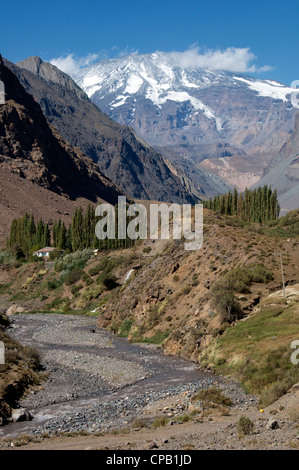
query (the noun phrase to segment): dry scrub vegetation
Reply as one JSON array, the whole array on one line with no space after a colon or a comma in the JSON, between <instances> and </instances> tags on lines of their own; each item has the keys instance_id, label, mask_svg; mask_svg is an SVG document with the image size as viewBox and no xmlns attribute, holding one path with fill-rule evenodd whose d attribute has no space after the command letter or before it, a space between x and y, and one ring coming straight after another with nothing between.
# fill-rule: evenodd
<instances>
[{"instance_id":1,"label":"dry scrub vegetation","mask_svg":"<svg viewBox=\"0 0 299 470\"><path fill-rule=\"evenodd\" d=\"M298 371L290 361L290 342L299 336L298 311L298 294L284 300L281 294L274 298L268 297L281 288L281 268L279 255L281 251L286 283L290 286L299 282L299 211L294 211L283 218L263 224L252 224L231 216L224 216L204 210L204 241L202 249L192 252L185 251L182 241L139 241L131 248L114 251L99 252L95 255L91 249L62 256L49 265L39 261L19 264L6 253L2 253L2 276L5 281L0 284L0 292L5 297L5 306L17 305L28 311L70 313L94 315L98 316L98 325L132 341L160 344L168 354L175 354L198 362L200 366L238 378L248 390L261 394L261 403L268 404L279 396L298 379ZM131 270L131 275L125 283L126 276Z\"/></svg>"}]
</instances>

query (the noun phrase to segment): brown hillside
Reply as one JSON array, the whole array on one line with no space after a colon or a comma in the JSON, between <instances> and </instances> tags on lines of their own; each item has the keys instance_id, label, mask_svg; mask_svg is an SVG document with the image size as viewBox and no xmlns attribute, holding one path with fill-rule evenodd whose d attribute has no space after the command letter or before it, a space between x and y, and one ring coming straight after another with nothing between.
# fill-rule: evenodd
<instances>
[{"instance_id":1,"label":"brown hillside","mask_svg":"<svg viewBox=\"0 0 299 470\"><path fill-rule=\"evenodd\" d=\"M6 168L1 165L0 178L0 212L1 216L0 237L0 248L5 245L5 241L8 234L12 220L19 217L24 214L33 212L36 220L42 219L51 225L55 221L60 218L68 225L70 222L76 207L86 207L90 201L84 198L79 198L74 201L64 196L48 190L28 180L21 177L17 174L11 172Z\"/></svg>"}]
</instances>

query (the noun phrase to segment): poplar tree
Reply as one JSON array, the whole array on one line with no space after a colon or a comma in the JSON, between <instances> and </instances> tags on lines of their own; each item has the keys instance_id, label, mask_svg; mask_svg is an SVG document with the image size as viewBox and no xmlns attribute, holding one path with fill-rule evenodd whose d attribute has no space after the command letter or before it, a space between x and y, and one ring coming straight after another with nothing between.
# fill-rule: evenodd
<instances>
[{"instance_id":1,"label":"poplar tree","mask_svg":"<svg viewBox=\"0 0 299 470\"><path fill-rule=\"evenodd\" d=\"M232 195L230 191L227 193L210 199L204 203L204 207L223 214L232 215L236 215L249 222L261 223L270 220L274 220L279 217L280 207L278 200L277 190L267 186L262 187L264 188L259 187L253 190L245 189L244 193L239 194L235 188Z\"/></svg>"}]
</instances>

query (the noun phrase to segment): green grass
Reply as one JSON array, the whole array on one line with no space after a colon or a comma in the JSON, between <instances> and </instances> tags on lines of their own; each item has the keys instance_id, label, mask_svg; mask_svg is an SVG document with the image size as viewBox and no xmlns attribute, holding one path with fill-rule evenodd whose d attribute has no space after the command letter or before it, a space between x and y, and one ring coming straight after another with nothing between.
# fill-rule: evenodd
<instances>
[{"instance_id":1,"label":"green grass","mask_svg":"<svg viewBox=\"0 0 299 470\"><path fill-rule=\"evenodd\" d=\"M123 321L123 322L118 328L118 336L121 337L128 337L128 336L133 325L135 320L133 319L127 319Z\"/></svg>"},{"instance_id":2,"label":"green grass","mask_svg":"<svg viewBox=\"0 0 299 470\"><path fill-rule=\"evenodd\" d=\"M295 383L299 381L299 367L291 362L290 358L293 351L290 347L292 341L299 338L299 303L271 306L265 304L260 311L255 313L247 319L226 330L225 334L217 339L216 343L209 351L211 364L217 373L235 376L242 382L247 391L261 394L261 401L265 406L278 398L284 393Z\"/></svg>"},{"instance_id":3,"label":"green grass","mask_svg":"<svg viewBox=\"0 0 299 470\"><path fill-rule=\"evenodd\" d=\"M164 332L158 330L153 336L145 338L143 338L140 340L138 341L141 342L151 344L162 344L164 340L168 337L170 333L168 330Z\"/></svg>"},{"instance_id":4,"label":"green grass","mask_svg":"<svg viewBox=\"0 0 299 470\"><path fill-rule=\"evenodd\" d=\"M151 427L155 429L159 427L164 427L168 424L169 420L169 418L163 417L159 417L161 418L156 418L152 424Z\"/></svg>"}]
</instances>

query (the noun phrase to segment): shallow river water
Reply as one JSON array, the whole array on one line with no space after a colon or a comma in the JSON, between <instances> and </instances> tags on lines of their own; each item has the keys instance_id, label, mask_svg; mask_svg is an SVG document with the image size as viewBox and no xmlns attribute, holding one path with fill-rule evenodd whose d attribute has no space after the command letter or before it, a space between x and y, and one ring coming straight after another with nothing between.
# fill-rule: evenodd
<instances>
[{"instance_id":1,"label":"shallow river water","mask_svg":"<svg viewBox=\"0 0 299 470\"><path fill-rule=\"evenodd\" d=\"M211 374L201 372L196 364L177 357L167 356L156 346L129 343L126 338L117 338L112 333L96 328L96 317L86 317L73 315L39 314L23 314L14 316L14 326L8 333L23 344L30 345L39 350L45 370L49 378L20 401L20 406L25 407L34 417L32 421L8 424L0 429L0 437L13 437L20 434L80 430L106 430L122 424L137 416L139 411L150 402L171 394L212 384L216 378Z\"/></svg>"}]
</instances>

